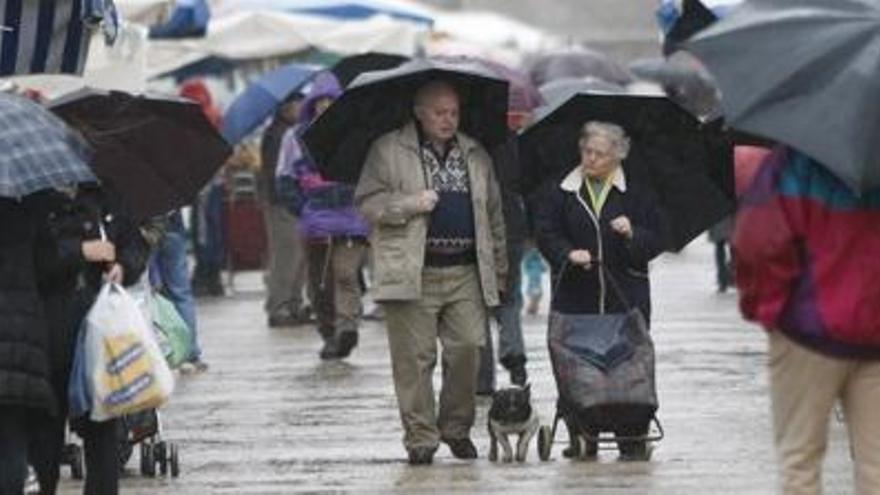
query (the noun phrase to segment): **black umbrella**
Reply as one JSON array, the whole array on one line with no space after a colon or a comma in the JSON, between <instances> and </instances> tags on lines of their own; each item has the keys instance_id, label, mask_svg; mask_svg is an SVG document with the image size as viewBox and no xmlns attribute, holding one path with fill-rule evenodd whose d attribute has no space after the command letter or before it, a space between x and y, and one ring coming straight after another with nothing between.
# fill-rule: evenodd
<instances>
[{"instance_id":1,"label":"black umbrella","mask_svg":"<svg viewBox=\"0 0 880 495\"><path fill-rule=\"evenodd\" d=\"M680 249L711 225L733 211L733 147L719 123L704 125L687 112L665 97L624 94L589 94L579 93L554 107L520 136L520 151L524 166L526 193L536 186L549 180L559 180L580 162L577 143L581 127L587 121L595 120L614 123L624 128L631 140L631 152L623 165L628 179L649 184L654 188L671 224L672 249Z\"/></svg>"},{"instance_id":2,"label":"black umbrella","mask_svg":"<svg viewBox=\"0 0 880 495\"><path fill-rule=\"evenodd\" d=\"M199 105L188 100L172 98L133 96L120 92L106 92L90 89L85 89L55 101L49 106L52 111L81 132L94 149L92 168L102 183L121 197L133 216L141 219L160 214L190 203L202 187L209 181L231 153L231 148L207 119Z\"/></svg>"},{"instance_id":3,"label":"black umbrella","mask_svg":"<svg viewBox=\"0 0 880 495\"><path fill-rule=\"evenodd\" d=\"M507 132L506 117L508 98L508 83L495 77L485 69L475 64L451 63L428 59L416 59L390 70L364 73L353 82L339 99L308 128L304 135L304 140L323 175L328 179L357 183L366 156L373 141L383 134L402 126L413 118L412 110L414 93L424 84L433 80L446 80L456 88L461 98L461 128L465 133L478 140L488 149L504 140Z\"/></svg>"},{"instance_id":4,"label":"black umbrella","mask_svg":"<svg viewBox=\"0 0 880 495\"><path fill-rule=\"evenodd\" d=\"M386 70L396 68L408 60L409 58L399 55L375 52L369 52L342 58L329 69L337 79L343 88L348 86L356 77L365 72L371 71Z\"/></svg>"},{"instance_id":5,"label":"black umbrella","mask_svg":"<svg viewBox=\"0 0 880 495\"><path fill-rule=\"evenodd\" d=\"M718 16L707 7L699 0L683 0L681 16L680 15L664 38L663 49L663 53L668 56L679 49L681 44L700 31L710 26L718 20Z\"/></svg>"}]
</instances>

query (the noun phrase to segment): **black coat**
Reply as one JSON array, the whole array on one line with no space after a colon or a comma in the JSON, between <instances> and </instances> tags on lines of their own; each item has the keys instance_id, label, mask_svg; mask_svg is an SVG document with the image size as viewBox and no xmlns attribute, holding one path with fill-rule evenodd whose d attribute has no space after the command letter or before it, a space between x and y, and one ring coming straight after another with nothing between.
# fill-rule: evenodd
<instances>
[{"instance_id":1,"label":"black coat","mask_svg":"<svg viewBox=\"0 0 880 495\"><path fill-rule=\"evenodd\" d=\"M17 406L31 408L51 413L56 407L49 380L48 331L37 287L35 244L37 240L37 216L29 200L22 201L0 198L0 276L0 406Z\"/></svg>"},{"instance_id":2,"label":"black coat","mask_svg":"<svg viewBox=\"0 0 880 495\"><path fill-rule=\"evenodd\" d=\"M93 303L103 283L104 265L86 262L80 249L84 240L101 239L98 219L102 219L106 236L115 245L117 260L124 269L123 285L135 284L144 272L149 256L149 246L132 220L119 213L119 209L98 189L86 189L80 191L74 199L56 191L40 193L41 216L37 257L38 263L39 291L46 311L50 334L49 346L53 385L63 407L66 402L66 390L78 331L83 319Z\"/></svg>"},{"instance_id":3,"label":"black coat","mask_svg":"<svg viewBox=\"0 0 880 495\"><path fill-rule=\"evenodd\" d=\"M653 191L628 180L625 193L613 187L598 219L584 196L585 190L580 174L573 172L563 182L546 184L534 200L536 236L540 250L551 266L553 287L557 288L551 303L552 310L568 313L600 313L604 307L605 312L620 312L627 309L614 290L607 275L596 264L589 270L567 264L569 252L576 249L588 249L594 258L601 258L603 265L617 283L629 303L641 309L646 319L650 321L650 289L648 275L648 262L667 248L668 230L667 224L660 212ZM633 227L633 237L629 241L611 229L610 221L621 215L628 216Z\"/></svg>"}]
</instances>

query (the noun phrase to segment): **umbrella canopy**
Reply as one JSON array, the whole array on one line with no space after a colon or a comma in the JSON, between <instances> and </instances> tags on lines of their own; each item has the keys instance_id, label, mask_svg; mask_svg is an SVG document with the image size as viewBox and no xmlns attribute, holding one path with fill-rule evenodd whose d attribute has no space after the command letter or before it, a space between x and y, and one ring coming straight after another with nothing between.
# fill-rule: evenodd
<instances>
[{"instance_id":1,"label":"umbrella canopy","mask_svg":"<svg viewBox=\"0 0 880 495\"><path fill-rule=\"evenodd\" d=\"M677 57L669 59L657 58L638 60L629 65L630 70L637 76L660 84L669 97L699 118L711 120L721 115L720 94L717 87L709 74L699 67L699 62L690 63Z\"/></svg>"},{"instance_id":2,"label":"umbrella canopy","mask_svg":"<svg viewBox=\"0 0 880 495\"><path fill-rule=\"evenodd\" d=\"M802 0L795 2L780 0L766 0L759 2L747 2L684 46L707 66L721 90L724 113L729 124L736 129L785 143L821 162L856 192L863 192L880 186L880 159L875 140L880 133L880 56L880 3L866 0Z\"/></svg>"},{"instance_id":3,"label":"umbrella canopy","mask_svg":"<svg viewBox=\"0 0 880 495\"><path fill-rule=\"evenodd\" d=\"M231 153L231 149L209 121L197 103L182 99L137 97L118 92L108 92L86 89L55 101L50 106L52 111L74 127L80 130L93 147L95 154L91 164L93 170L103 184L116 193L136 218L144 219L190 203L203 186L209 181Z\"/></svg>"},{"instance_id":4,"label":"umbrella canopy","mask_svg":"<svg viewBox=\"0 0 880 495\"><path fill-rule=\"evenodd\" d=\"M631 140L631 153L622 165L629 179L650 184L654 189L670 221L672 229L671 246L680 249L707 228L733 211L733 149L720 125L705 126L666 97L625 94L590 94L580 93L556 105L520 136L520 153L525 166L523 183L527 188L524 192L548 180L558 180L580 162L577 143L582 124L592 120L614 123L623 127Z\"/></svg>"},{"instance_id":5,"label":"umbrella canopy","mask_svg":"<svg viewBox=\"0 0 880 495\"><path fill-rule=\"evenodd\" d=\"M19 198L39 190L85 182L93 182L97 180L88 165L90 154L87 144L60 119L41 106L23 97L0 92L0 147L3 151L0 155L0 197Z\"/></svg>"},{"instance_id":6,"label":"umbrella canopy","mask_svg":"<svg viewBox=\"0 0 880 495\"><path fill-rule=\"evenodd\" d=\"M585 78L567 78L555 80L540 86L539 90L544 100L551 105L547 109L555 108L555 104L561 103L578 93L622 93L626 91L625 87L590 77Z\"/></svg>"},{"instance_id":7,"label":"umbrella canopy","mask_svg":"<svg viewBox=\"0 0 880 495\"><path fill-rule=\"evenodd\" d=\"M405 56L376 52L365 53L344 57L333 65L330 70L339 82L342 87L346 87L359 75L365 72L372 71L392 69L397 67L408 60Z\"/></svg>"},{"instance_id":8,"label":"umbrella canopy","mask_svg":"<svg viewBox=\"0 0 880 495\"><path fill-rule=\"evenodd\" d=\"M229 143L236 144L256 128L275 111L277 107L299 88L309 81L317 71L316 67L298 64L290 64L275 70L265 75L253 83L234 100L224 116L222 134Z\"/></svg>"},{"instance_id":9,"label":"umbrella canopy","mask_svg":"<svg viewBox=\"0 0 880 495\"><path fill-rule=\"evenodd\" d=\"M467 66L474 64L482 67L497 77L509 82L508 111L528 113L544 103L542 95L534 85L527 73L512 68L506 65L487 59L468 56L436 56L435 60L447 61L453 64L461 63Z\"/></svg>"},{"instance_id":10,"label":"umbrella canopy","mask_svg":"<svg viewBox=\"0 0 880 495\"><path fill-rule=\"evenodd\" d=\"M592 50L580 49L582 50L540 54L536 56L529 69L530 76L535 83L540 86L555 79L592 77L615 84L622 85L629 84L634 79L626 68L604 54Z\"/></svg>"},{"instance_id":11,"label":"umbrella canopy","mask_svg":"<svg viewBox=\"0 0 880 495\"><path fill-rule=\"evenodd\" d=\"M456 64L430 59L418 59L406 63L395 69L364 73L351 84L342 96L306 130L304 139L322 174L329 179L354 183L358 180L365 158L373 141L383 134L402 126L412 119L413 95L422 85L433 80L445 80L455 86L461 98L461 129L490 148L504 139L507 131L506 120L508 97L508 84L477 64Z\"/></svg>"}]
</instances>

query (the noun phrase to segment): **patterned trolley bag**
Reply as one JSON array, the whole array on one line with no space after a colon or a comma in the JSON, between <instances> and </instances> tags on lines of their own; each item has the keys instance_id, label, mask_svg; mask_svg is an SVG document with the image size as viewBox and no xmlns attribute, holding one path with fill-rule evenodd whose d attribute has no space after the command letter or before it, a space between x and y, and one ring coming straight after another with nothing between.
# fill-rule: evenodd
<instances>
[{"instance_id":1,"label":"patterned trolley bag","mask_svg":"<svg viewBox=\"0 0 880 495\"><path fill-rule=\"evenodd\" d=\"M559 418L565 418L570 428L574 427L578 435L590 441L608 442L624 440L640 440L653 441L662 439L663 431L655 415L659 405L655 386L655 352L645 319L640 310L630 304L611 273L604 265L597 263L617 295L628 309L622 313L574 314L552 311L549 318L548 345L559 396L557 413L552 429L545 427L539 438L539 454L547 459ZM600 431L613 431L623 424L646 424L654 420L660 434L635 437L599 438L588 433L587 428ZM566 265L560 273L560 279L565 273Z\"/></svg>"}]
</instances>

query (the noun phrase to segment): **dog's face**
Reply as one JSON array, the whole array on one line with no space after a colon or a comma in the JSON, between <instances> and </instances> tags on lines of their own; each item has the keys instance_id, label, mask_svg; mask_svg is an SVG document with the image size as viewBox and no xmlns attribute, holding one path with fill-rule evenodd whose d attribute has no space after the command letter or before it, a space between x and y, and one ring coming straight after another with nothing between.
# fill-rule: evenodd
<instances>
[{"instance_id":1,"label":"dog's face","mask_svg":"<svg viewBox=\"0 0 880 495\"><path fill-rule=\"evenodd\" d=\"M524 387L514 386L500 389L494 392L491 406L489 412L489 418L503 424L518 423L528 420L531 414L530 395L530 384Z\"/></svg>"}]
</instances>

